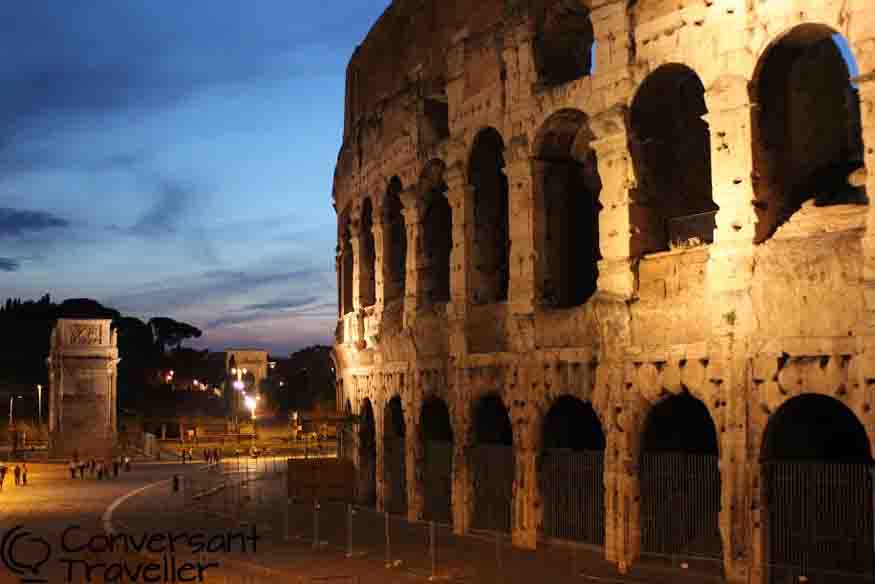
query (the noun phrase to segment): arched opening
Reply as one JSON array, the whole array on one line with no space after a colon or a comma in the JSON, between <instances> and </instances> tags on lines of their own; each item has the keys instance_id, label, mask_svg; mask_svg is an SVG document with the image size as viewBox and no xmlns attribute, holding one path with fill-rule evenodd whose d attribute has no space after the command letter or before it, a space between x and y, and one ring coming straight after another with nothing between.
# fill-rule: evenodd
<instances>
[{"instance_id":1,"label":"arched opening","mask_svg":"<svg viewBox=\"0 0 875 584\"><path fill-rule=\"evenodd\" d=\"M551 116L545 123L535 144L534 174L537 203L535 208L544 215L537 221L536 240L541 266L541 300L546 306L565 307L582 305L595 292L598 275L598 262L601 258L598 233L600 205L598 199L602 187L595 153L590 147L592 136L583 113L575 110L563 110Z\"/></svg>"},{"instance_id":2,"label":"arched opening","mask_svg":"<svg viewBox=\"0 0 875 584\"><path fill-rule=\"evenodd\" d=\"M693 70L681 64L670 64L659 67L646 78L637 92L630 110L631 134L630 146L638 184L634 199L640 213L633 213L633 255L712 243L717 208L712 195L710 131L703 117L707 112L702 81Z\"/></svg>"},{"instance_id":3,"label":"arched opening","mask_svg":"<svg viewBox=\"0 0 875 584\"><path fill-rule=\"evenodd\" d=\"M352 245L351 228L349 214L345 210L341 215L339 221L339 229L341 256L341 272L340 276L341 286L341 307L343 315L348 314L353 312L353 284L354 254Z\"/></svg>"},{"instance_id":4,"label":"arched opening","mask_svg":"<svg viewBox=\"0 0 875 584\"><path fill-rule=\"evenodd\" d=\"M773 566L772 581L778 581L794 567L793 573L807 576L809 582L858 582L861 574L875 575L875 555L873 551L873 494L871 449L865 429L850 409L838 400L823 395L807 394L790 399L771 416L765 431L762 445L764 497L767 508L767 551L769 564Z\"/></svg>"},{"instance_id":5,"label":"arched opening","mask_svg":"<svg viewBox=\"0 0 875 584\"><path fill-rule=\"evenodd\" d=\"M376 256L373 232L373 208L370 198L365 198L362 206L361 227L361 257L360 286L361 303L363 307L372 306L376 301Z\"/></svg>"},{"instance_id":6,"label":"arched opening","mask_svg":"<svg viewBox=\"0 0 875 584\"><path fill-rule=\"evenodd\" d=\"M472 301L476 304L484 304L506 301L508 297L509 275L509 195L507 178L504 173L504 144L500 134L492 127L480 131L475 139L468 166L469 182L474 187L474 238L475 284Z\"/></svg>"},{"instance_id":7,"label":"arched opening","mask_svg":"<svg viewBox=\"0 0 875 584\"><path fill-rule=\"evenodd\" d=\"M374 414L370 400L366 399L362 403L358 422L359 450L358 454L359 462L359 485L357 499L361 505L372 507L376 506L376 433Z\"/></svg>"},{"instance_id":8,"label":"arched opening","mask_svg":"<svg viewBox=\"0 0 875 584\"><path fill-rule=\"evenodd\" d=\"M387 512L397 514L407 514L406 447L405 437L406 431L402 403L399 396L395 396L385 405L384 416L383 442L384 450L384 488L385 496L384 507Z\"/></svg>"},{"instance_id":9,"label":"arched opening","mask_svg":"<svg viewBox=\"0 0 875 584\"><path fill-rule=\"evenodd\" d=\"M545 537L578 541L593 545L603 546L605 531L604 494L604 453L606 441L599 419L591 405L571 396L562 396L552 405L543 422L541 435L542 447L539 469L539 483L543 504L542 532Z\"/></svg>"},{"instance_id":10,"label":"arched opening","mask_svg":"<svg viewBox=\"0 0 875 584\"><path fill-rule=\"evenodd\" d=\"M453 435L451 420L446 403L439 398L432 396L423 402L420 419L421 435L423 450L424 470L423 475L424 499L423 519L446 524L452 523L452 481Z\"/></svg>"},{"instance_id":11,"label":"arched opening","mask_svg":"<svg viewBox=\"0 0 875 584\"><path fill-rule=\"evenodd\" d=\"M513 435L509 413L499 396L492 394L480 399L475 406L473 420L473 444L469 456L469 466L474 501L472 523L472 528L506 532L510 532L514 473Z\"/></svg>"},{"instance_id":12,"label":"arched opening","mask_svg":"<svg viewBox=\"0 0 875 584\"><path fill-rule=\"evenodd\" d=\"M658 558L673 555L700 556L722 558L722 545L719 527L721 491L718 458L718 439L716 430L706 405L685 392L666 399L653 407L647 418L642 439L640 470L642 555L651 554Z\"/></svg>"},{"instance_id":13,"label":"arched opening","mask_svg":"<svg viewBox=\"0 0 875 584\"><path fill-rule=\"evenodd\" d=\"M851 175L864 166L859 96L850 79L849 66L856 67L846 42L829 27L816 24L803 24L792 29L769 47L760 59L752 85L752 100L757 106L753 111L755 205L758 218L756 241L764 241L808 201L813 200L814 206L868 203L864 190Z\"/></svg>"},{"instance_id":14,"label":"arched opening","mask_svg":"<svg viewBox=\"0 0 875 584\"><path fill-rule=\"evenodd\" d=\"M384 205L384 218L388 240L384 242L384 262L386 266L386 275L384 283L384 298L387 303L404 297L406 288L407 239L405 221L402 211L403 207L400 196L403 187L399 178L396 176L391 179L387 188Z\"/></svg>"},{"instance_id":15,"label":"arched opening","mask_svg":"<svg viewBox=\"0 0 875 584\"><path fill-rule=\"evenodd\" d=\"M426 295L433 302L446 302L450 300L450 256L452 248L452 211L446 196L447 186L444 177L445 165L440 161L432 161L426 166L420 179L420 190L426 204L426 210L423 222L425 253L427 263L425 283Z\"/></svg>"},{"instance_id":16,"label":"arched opening","mask_svg":"<svg viewBox=\"0 0 875 584\"><path fill-rule=\"evenodd\" d=\"M589 75L592 70L593 46L595 41L593 28L588 11L578 2L561 1L552 3L539 3L540 10L535 19L536 29L533 46L535 63L539 82L546 86L561 84Z\"/></svg>"}]
</instances>

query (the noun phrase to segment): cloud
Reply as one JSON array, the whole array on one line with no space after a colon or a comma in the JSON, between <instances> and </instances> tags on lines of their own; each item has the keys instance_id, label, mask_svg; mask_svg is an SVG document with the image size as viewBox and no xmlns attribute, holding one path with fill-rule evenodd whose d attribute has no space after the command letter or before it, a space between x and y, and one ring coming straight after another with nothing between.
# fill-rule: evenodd
<instances>
[{"instance_id":1,"label":"cloud","mask_svg":"<svg viewBox=\"0 0 875 584\"><path fill-rule=\"evenodd\" d=\"M150 206L127 231L132 235L150 238L176 232L199 196L198 188L177 179L160 178L153 194L153 200Z\"/></svg>"},{"instance_id":2,"label":"cloud","mask_svg":"<svg viewBox=\"0 0 875 584\"><path fill-rule=\"evenodd\" d=\"M293 310L259 309L249 312L242 312L231 314L209 322L204 329L208 330L243 324L251 324L259 322L283 319L315 318L326 319L333 322L337 315L337 308L335 303L322 303Z\"/></svg>"},{"instance_id":3,"label":"cloud","mask_svg":"<svg viewBox=\"0 0 875 584\"><path fill-rule=\"evenodd\" d=\"M299 308L312 303L318 300L316 297L307 297L302 299L290 300L279 300L271 302L258 304L247 305L244 310L260 310L269 311L274 310L278 311L283 310Z\"/></svg>"},{"instance_id":4,"label":"cloud","mask_svg":"<svg viewBox=\"0 0 875 584\"><path fill-rule=\"evenodd\" d=\"M14 272L20 270L20 264L16 259L10 258L0 257L0 272Z\"/></svg>"},{"instance_id":5,"label":"cloud","mask_svg":"<svg viewBox=\"0 0 875 584\"><path fill-rule=\"evenodd\" d=\"M70 225L69 221L47 211L35 211L0 207L0 238L7 237L21 237L56 228L65 228Z\"/></svg>"}]
</instances>

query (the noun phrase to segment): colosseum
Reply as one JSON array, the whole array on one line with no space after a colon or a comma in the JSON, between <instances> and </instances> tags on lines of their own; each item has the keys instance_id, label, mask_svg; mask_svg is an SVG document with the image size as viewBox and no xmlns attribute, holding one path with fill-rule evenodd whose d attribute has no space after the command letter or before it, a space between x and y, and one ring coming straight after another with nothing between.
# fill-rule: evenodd
<instances>
[{"instance_id":1,"label":"colosseum","mask_svg":"<svg viewBox=\"0 0 875 584\"><path fill-rule=\"evenodd\" d=\"M338 373L338 403L353 415L358 500L385 511L450 524L460 535L481 529L507 533L523 549L568 542L594 547L621 570L662 555L713 559L728 582L784 582L782 569L800 565L828 583L874 571L872 455L875 426L875 214L866 194L875 184L865 171L875 156L875 7L867 0L394 0L352 55L347 71L344 137L335 172L333 199L338 219L337 269L340 307L334 354Z\"/></svg>"}]
</instances>

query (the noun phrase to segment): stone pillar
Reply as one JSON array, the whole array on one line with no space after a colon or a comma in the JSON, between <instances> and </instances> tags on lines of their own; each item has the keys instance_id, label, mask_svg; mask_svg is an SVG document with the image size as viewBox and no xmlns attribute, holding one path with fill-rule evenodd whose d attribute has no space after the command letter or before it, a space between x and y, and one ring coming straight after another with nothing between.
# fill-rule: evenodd
<instances>
[{"instance_id":1,"label":"stone pillar","mask_svg":"<svg viewBox=\"0 0 875 584\"><path fill-rule=\"evenodd\" d=\"M469 446L468 441L461 435L453 442L453 459L452 492L453 530L455 534L462 535L468 532L473 511L473 499L471 495L471 489L468 468L468 452Z\"/></svg>"},{"instance_id":2,"label":"stone pillar","mask_svg":"<svg viewBox=\"0 0 875 584\"><path fill-rule=\"evenodd\" d=\"M628 138L626 126L626 107L615 106L591 118L590 125L597 138L591 144L597 155L599 176L602 182L602 188L599 199L602 205L599 221L599 243L602 259L599 263L598 291L628 299L633 294L636 283L629 259L633 251L632 213L636 212L631 194L636 187L631 156L628 150Z\"/></svg>"},{"instance_id":3,"label":"stone pillar","mask_svg":"<svg viewBox=\"0 0 875 584\"><path fill-rule=\"evenodd\" d=\"M424 455L421 441L419 439L419 427L414 405L416 403L421 403L421 399L417 401L405 403L403 407L406 431L405 438L405 456L406 486L408 509L408 520L413 521L421 520L424 512L424 492L422 480L422 472L424 460Z\"/></svg>"},{"instance_id":4,"label":"stone pillar","mask_svg":"<svg viewBox=\"0 0 875 584\"><path fill-rule=\"evenodd\" d=\"M869 73L858 78L858 91L860 103L862 134L864 146L864 157L867 174L866 179L866 191L870 199L875 195L875 131L875 73ZM866 232L862 242L864 258L863 267L863 275L865 318L861 320L861 329L858 334L870 337L875 336L875 205L869 204Z\"/></svg>"},{"instance_id":5,"label":"stone pillar","mask_svg":"<svg viewBox=\"0 0 875 584\"><path fill-rule=\"evenodd\" d=\"M385 454L384 449L385 445L383 428L384 428L384 404L373 400L372 405L374 417L375 429L375 436L376 458L375 464L376 484L376 505L378 511L386 511L386 505L385 462Z\"/></svg>"},{"instance_id":6,"label":"stone pillar","mask_svg":"<svg viewBox=\"0 0 875 584\"><path fill-rule=\"evenodd\" d=\"M452 214L452 248L450 260L450 285L451 301L449 313L450 325L449 339L450 353L457 358L467 355L467 341L465 327L465 317L468 311L472 278L473 265L472 250L474 222L474 189L468 183L461 163L456 163L448 168L445 174L445 178L448 188L447 195Z\"/></svg>"},{"instance_id":7,"label":"stone pillar","mask_svg":"<svg viewBox=\"0 0 875 584\"><path fill-rule=\"evenodd\" d=\"M711 309L710 322L713 338L721 340L723 354L727 356L725 384L732 388L726 430L720 437L721 508L720 517L725 577L730 582L747 582L750 557L750 504L748 498L747 448L746 379L745 358L732 358L735 353L743 355L746 351L735 348L736 339L755 333L756 325L749 292L753 273L753 256L757 217L753 205L755 197L752 181L754 147L751 127L752 119L747 80L740 76L719 78L705 94L709 112L705 117L710 127L712 190L713 199L719 208L713 242L710 246L706 287Z\"/></svg>"},{"instance_id":8,"label":"stone pillar","mask_svg":"<svg viewBox=\"0 0 875 584\"><path fill-rule=\"evenodd\" d=\"M375 206L373 210L373 230L375 261L375 308L381 312L385 304L389 267L386 258L386 249L388 238L388 231L389 227L385 221L384 209L385 199L381 201L379 206Z\"/></svg>"},{"instance_id":9,"label":"stone pillar","mask_svg":"<svg viewBox=\"0 0 875 584\"><path fill-rule=\"evenodd\" d=\"M362 238L360 216L360 208L354 207L351 217L350 226L350 242L353 255L352 297L353 303L353 312L358 313L364 306L363 302L362 287L364 276L363 272L366 268L362 256Z\"/></svg>"},{"instance_id":10,"label":"stone pillar","mask_svg":"<svg viewBox=\"0 0 875 584\"><path fill-rule=\"evenodd\" d=\"M423 222L427 208L426 202L415 187L410 187L401 192L407 239L406 274L406 291L404 305L404 328L410 327L415 321L416 315L420 308L429 302L428 275L428 258L425 246Z\"/></svg>"},{"instance_id":11,"label":"stone pillar","mask_svg":"<svg viewBox=\"0 0 875 584\"><path fill-rule=\"evenodd\" d=\"M118 353L116 332L111 330L111 319L76 319L60 318L52 331L49 362L50 370L50 418L49 422L50 446L53 456L67 458L76 453L81 457L110 457L116 443L117 433L116 409L117 405L117 373Z\"/></svg>"},{"instance_id":12,"label":"stone pillar","mask_svg":"<svg viewBox=\"0 0 875 584\"><path fill-rule=\"evenodd\" d=\"M528 144L524 136L512 138L509 145L505 150L505 165L504 172L508 179L510 252L509 259L509 307L512 314L532 314L538 301L535 266L538 262L535 244L535 229L534 220L536 210L532 178L532 169Z\"/></svg>"},{"instance_id":13,"label":"stone pillar","mask_svg":"<svg viewBox=\"0 0 875 584\"><path fill-rule=\"evenodd\" d=\"M513 487L512 524L512 543L520 548L535 549L537 544L537 515L535 506L538 498L537 473L536 463L537 455L535 448L527 438L523 438L519 443L514 445L515 451L515 475Z\"/></svg>"}]
</instances>

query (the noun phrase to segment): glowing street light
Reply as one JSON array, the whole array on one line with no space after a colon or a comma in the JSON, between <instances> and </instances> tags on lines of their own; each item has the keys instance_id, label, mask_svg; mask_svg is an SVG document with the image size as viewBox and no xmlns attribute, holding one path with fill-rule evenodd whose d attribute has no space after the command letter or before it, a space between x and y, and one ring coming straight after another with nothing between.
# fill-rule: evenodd
<instances>
[{"instance_id":1,"label":"glowing street light","mask_svg":"<svg viewBox=\"0 0 875 584\"><path fill-rule=\"evenodd\" d=\"M13 409L14 400L16 397L21 400L22 396L18 395L20 396L11 395L10 397L9 414L9 425L11 428L14 424Z\"/></svg>"},{"instance_id":2,"label":"glowing street light","mask_svg":"<svg viewBox=\"0 0 875 584\"><path fill-rule=\"evenodd\" d=\"M41 405L42 385L40 384L37 385L38 395L38 421L40 428L42 424L42 415L41 417L42 410Z\"/></svg>"}]
</instances>

